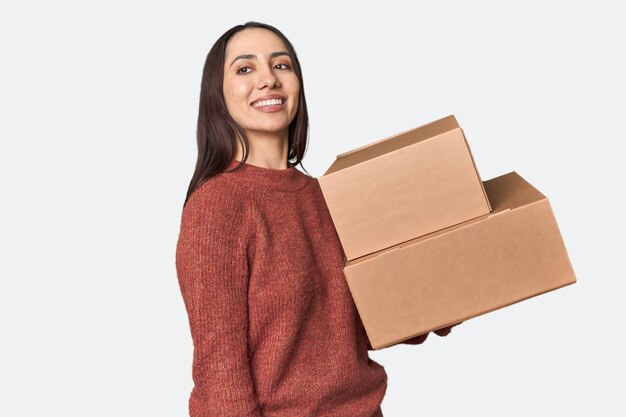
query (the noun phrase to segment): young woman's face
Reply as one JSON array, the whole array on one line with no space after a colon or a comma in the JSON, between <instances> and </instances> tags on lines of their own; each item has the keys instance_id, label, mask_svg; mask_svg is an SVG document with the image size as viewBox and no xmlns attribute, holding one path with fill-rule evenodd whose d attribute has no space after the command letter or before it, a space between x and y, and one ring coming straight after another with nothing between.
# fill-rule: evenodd
<instances>
[{"instance_id":1,"label":"young woman's face","mask_svg":"<svg viewBox=\"0 0 626 417\"><path fill-rule=\"evenodd\" d=\"M234 34L227 43L224 70L223 94L228 111L232 118L248 132L271 133L279 133L287 129L294 117L297 110L300 85L299 80L293 69L292 61L282 41L271 31L260 28L248 28ZM253 106L253 102L257 101L265 96L275 94L282 97L282 104L259 107Z\"/></svg>"}]
</instances>

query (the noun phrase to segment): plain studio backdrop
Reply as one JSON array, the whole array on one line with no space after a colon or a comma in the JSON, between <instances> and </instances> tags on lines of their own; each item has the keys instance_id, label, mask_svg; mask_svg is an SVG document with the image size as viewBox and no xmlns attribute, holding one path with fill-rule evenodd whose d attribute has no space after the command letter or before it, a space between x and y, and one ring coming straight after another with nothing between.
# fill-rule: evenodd
<instances>
[{"instance_id":1,"label":"plain studio backdrop","mask_svg":"<svg viewBox=\"0 0 626 417\"><path fill-rule=\"evenodd\" d=\"M310 141L304 164L312 176L320 177L338 154L454 113L465 131L483 181L515 170L549 198L577 277L578 283L467 321L442 339L432 333L422 346L399 345L369 354L386 368L389 380L382 411L388 417L478 415L483 416L626 415L624 403L624 284L624 116L625 105L624 16L617 2L527 2L505 5L501 2L403 2L307 4L288 2L59 2L4 2L0 9L1 75L0 172L2 194L0 284L0 368L1 416L185 416L191 387L192 341L175 271L174 257L182 205L196 158L195 128L203 63L212 43L231 26L253 20L274 24L292 40L302 64L310 117Z\"/></svg>"}]
</instances>

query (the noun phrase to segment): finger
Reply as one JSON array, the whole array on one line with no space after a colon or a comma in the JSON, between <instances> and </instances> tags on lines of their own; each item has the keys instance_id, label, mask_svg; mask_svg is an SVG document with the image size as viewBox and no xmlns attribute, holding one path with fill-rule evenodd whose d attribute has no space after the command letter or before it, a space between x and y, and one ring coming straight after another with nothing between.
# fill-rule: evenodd
<instances>
[{"instance_id":1,"label":"finger","mask_svg":"<svg viewBox=\"0 0 626 417\"><path fill-rule=\"evenodd\" d=\"M434 331L437 335L443 337L448 335L451 331L452 326L447 326L449 327L446 327L435 330Z\"/></svg>"},{"instance_id":2,"label":"finger","mask_svg":"<svg viewBox=\"0 0 626 417\"><path fill-rule=\"evenodd\" d=\"M460 322L440 329L434 330L435 333L440 336L447 336L451 331L452 327L458 326L460 324L464 322Z\"/></svg>"},{"instance_id":3,"label":"finger","mask_svg":"<svg viewBox=\"0 0 626 417\"><path fill-rule=\"evenodd\" d=\"M415 345L423 343L427 338L429 333L424 333L426 334L419 335L412 338L406 340L402 342L402 343Z\"/></svg>"}]
</instances>

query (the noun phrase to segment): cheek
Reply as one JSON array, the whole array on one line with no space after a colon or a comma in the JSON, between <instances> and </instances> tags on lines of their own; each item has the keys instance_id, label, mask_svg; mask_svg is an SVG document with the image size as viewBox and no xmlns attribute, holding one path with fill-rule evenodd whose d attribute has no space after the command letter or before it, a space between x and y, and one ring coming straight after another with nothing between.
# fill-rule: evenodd
<instances>
[{"instance_id":1,"label":"cheek","mask_svg":"<svg viewBox=\"0 0 626 417\"><path fill-rule=\"evenodd\" d=\"M224 97L234 105L238 105L242 101L246 104L248 99L250 89L246 82L241 81L236 79L225 79L223 89Z\"/></svg>"},{"instance_id":2,"label":"cheek","mask_svg":"<svg viewBox=\"0 0 626 417\"><path fill-rule=\"evenodd\" d=\"M300 88L300 84L298 78L294 75L291 77L289 77L282 80L282 84L285 91L291 100L292 102L296 102L299 96Z\"/></svg>"},{"instance_id":3,"label":"cheek","mask_svg":"<svg viewBox=\"0 0 626 417\"><path fill-rule=\"evenodd\" d=\"M299 88L299 84L296 80L296 82L293 86L290 91L290 95L294 104L296 108L299 96L300 89Z\"/></svg>"},{"instance_id":4,"label":"cheek","mask_svg":"<svg viewBox=\"0 0 626 417\"><path fill-rule=\"evenodd\" d=\"M292 96L291 94L292 100L292 106L294 113L297 109L299 100L299 88L296 86L292 92Z\"/></svg>"}]
</instances>

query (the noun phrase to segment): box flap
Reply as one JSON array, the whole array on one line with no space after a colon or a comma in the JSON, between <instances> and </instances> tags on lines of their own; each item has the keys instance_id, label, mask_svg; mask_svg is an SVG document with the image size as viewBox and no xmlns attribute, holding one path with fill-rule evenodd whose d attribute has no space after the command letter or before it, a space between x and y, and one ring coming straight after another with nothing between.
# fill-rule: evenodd
<instances>
[{"instance_id":1,"label":"box flap","mask_svg":"<svg viewBox=\"0 0 626 417\"><path fill-rule=\"evenodd\" d=\"M483 182L485 188L489 197L493 212L497 212L506 209L514 209L541 200L548 198L529 183L516 172L512 172L499 176Z\"/></svg>"},{"instance_id":2,"label":"box flap","mask_svg":"<svg viewBox=\"0 0 626 417\"><path fill-rule=\"evenodd\" d=\"M459 128L458 122L452 114L436 121L403 131L395 135L373 142L369 144L338 155L335 162L328 169L323 175L330 174L388 153L419 142Z\"/></svg>"}]
</instances>

